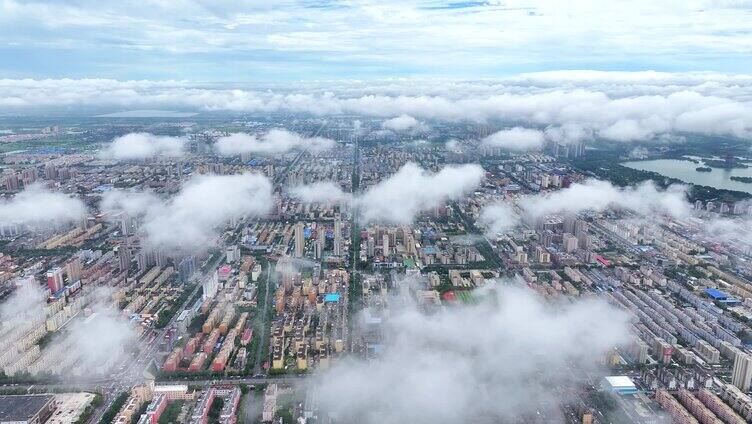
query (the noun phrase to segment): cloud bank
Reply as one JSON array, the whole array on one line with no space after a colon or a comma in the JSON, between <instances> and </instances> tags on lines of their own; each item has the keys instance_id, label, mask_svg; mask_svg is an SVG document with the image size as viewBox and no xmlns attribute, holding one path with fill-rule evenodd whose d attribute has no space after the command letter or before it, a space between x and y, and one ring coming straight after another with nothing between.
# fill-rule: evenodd
<instances>
[{"instance_id":1,"label":"cloud bank","mask_svg":"<svg viewBox=\"0 0 752 424\"><path fill-rule=\"evenodd\" d=\"M393 224L410 224L417 214L440 206L448 201L457 200L478 187L484 176L484 169L479 165L472 164L457 166L446 166L436 173L427 172L414 163L407 163L394 174L373 186L356 198L354 202L359 211L361 219L367 222L381 222Z\"/></svg>"},{"instance_id":2,"label":"cloud bank","mask_svg":"<svg viewBox=\"0 0 752 424\"><path fill-rule=\"evenodd\" d=\"M518 75L489 81L418 80L361 82L347 81L290 85L268 90L254 90L232 85L206 87L178 81L125 81L88 79L76 80L0 80L0 106L12 111L31 111L39 109L80 107L129 108L174 108L200 111L271 112L305 113L320 116L350 114L379 118L389 118L404 115L420 120L488 122L494 120L523 123L527 126L544 126L578 128L592 136L615 141L647 140L674 132L679 132L752 138L752 75L735 75L708 73L559 71Z\"/></svg>"},{"instance_id":3,"label":"cloud bank","mask_svg":"<svg viewBox=\"0 0 752 424\"><path fill-rule=\"evenodd\" d=\"M322 137L305 137L293 132L281 129L273 129L259 137L244 133L237 133L227 136L219 138L215 145L215 150L220 154L226 156L236 155L246 153L253 153L269 155L286 153L293 150L307 150L317 152L327 150L332 148L337 144L334 140Z\"/></svg>"},{"instance_id":4,"label":"cloud bank","mask_svg":"<svg viewBox=\"0 0 752 424\"><path fill-rule=\"evenodd\" d=\"M367 189L364 193L354 196L343 192L339 186L330 182L319 182L290 189L290 194L305 202L348 202L359 209L359 218L364 222L377 222L393 224L410 224L417 214L440 206L451 200L458 200L479 186L484 176L484 170L480 165L472 164L456 166L446 166L436 173L428 172L410 161L392 175Z\"/></svg>"},{"instance_id":5,"label":"cloud bank","mask_svg":"<svg viewBox=\"0 0 752 424\"><path fill-rule=\"evenodd\" d=\"M628 334L628 315L600 300L580 300L570 304L552 305L544 302L529 289L509 286L494 286L479 305L447 308L435 314L424 314L411 307L392 311L384 329L385 343L383 355L376 361L343 360L319 377L317 393L322 410L330 413L339 422L436 424L466 422L516 422L535 417L541 422L558 422L558 407L563 391L557 387L571 387L584 371L597 372L597 364L607 350L624 342Z\"/></svg>"},{"instance_id":6,"label":"cloud bank","mask_svg":"<svg viewBox=\"0 0 752 424\"><path fill-rule=\"evenodd\" d=\"M0 222L27 225L55 225L73 222L85 216L87 209L84 203L80 200L59 192L50 191L38 183L30 186L10 199L6 200L0 200Z\"/></svg>"},{"instance_id":7,"label":"cloud bank","mask_svg":"<svg viewBox=\"0 0 752 424\"><path fill-rule=\"evenodd\" d=\"M102 157L120 160L130 160L151 158L156 156L177 157L184 155L185 151L186 139L181 137L158 136L147 133L130 133L116 138L101 153Z\"/></svg>"},{"instance_id":8,"label":"cloud bank","mask_svg":"<svg viewBox=\"0 0 752 424\"><path fill-rule=\"evenodd\" d=\"M544 133L538 130L518 127L499 131L485 138L480 142L484 146L498 148L515 151L538 150L542 148L545 140Z\"/></svg>"},{"instance_id":9,"label":"cloud bank","mask_svg":"<svg viewBox=\"0 0 752 424\"><path fill-rule=\"evenodd\" d=\"M401 132L416 129L420 129L423 125L421 122L411 116L404 114L400 115L400 116L387 120L382 123L383 128L397 132Z\"/></svg>"},{"instance_id":10,"label":"cloud bank","mask_svg":"<svg viewBox=\"0 0 752 424\"><path fill-rule=\"evenodd\" d=\"M687 217L690 213L691 209L686 199L686 186L673 185L664 190L659 189L652 181L647 181L634 186L620 188L606 181L590 179L547 195L526 197L517 202L529 216L536 217L558 213L576 213L588 210L600 211L610 208L624 209L631 210L644 215L651 213L664 213L677 217Z\"/></svg>"},{"instance_id":11,"label":"cloud bank","mask_svg":"<svg viewBox=\"0 0 752 424\"><path fill-rule=\"evenodd\" d=\"M655 213L665 214L678 218L685 218L691 214L691 206L687 201L686 186L673 185L661 191L652 181L647 181L635 186L617 187L606 181L590 179L560 190L545 194L524 196L518 199L516 203L522 212L517 213L508 202L496 202L485 206L480 212L480 221L492 232L501 232L517 225L523 220L532 223L539 218L551 214L575 214L586 211L602 211L608 209L618 209L629 210L645 216Z\"/></svg>"},{"instance_id":12,"label":"cloud bank","mask_svg":"<svg viewBox=\"0 0 752 424\"><path fill-rule=\"evenodd\" d=\"M117 191L107 194L103 200L102 207L108 207L112 211L128 211L130 215L142 217L143 221L141 228L145 238L144 243L153 248L162 250L167 254L180 254L201 251L211 246L218 235L218 228L224 225L227 221L245 216L258 217L269 213L274 203L272 183L265 176L257 174L242 174L240 175L200 175L189 180L175 196L165 201L158 201L148 194Z\"/></svg>"},{"instance_id":13,"label":"cloud bank","mask_svg":"<svg viewBox=\"0 0 752 424\"><path fill-rule=\"evenodd\" d=\"M135 347L138 342L138 337L126 318L121 315L111 302L111 295L108 291L98 288L91 292L77 296L85 296L86 306L92 314L85 316L82 311L62 329L55 333L51 341L42 351L42 356L49 355L54 356L53 370L48 370L67 379L80 377L87 378L105 373L114 365L128 360L126 349ZM43 290L36 280L22 283L0 306L0 320L5 328L13 329L30 325L40 319L44 320L44 309L47 305L47 299Z\"/></svg>"},{"instance_id":14,"label":"cloud bank","mask_svg":"<svg viewBox=\"0 0 752 424\"><path fill-rule=\"evenodd\" d=\"M288 193L292 196L306 203L336 203L349 202L351 198L350 194L344 192L338 184L326 181L328 182L316 182L311 184L294 187L289 189Z\"/></svg>"}]
</instances>

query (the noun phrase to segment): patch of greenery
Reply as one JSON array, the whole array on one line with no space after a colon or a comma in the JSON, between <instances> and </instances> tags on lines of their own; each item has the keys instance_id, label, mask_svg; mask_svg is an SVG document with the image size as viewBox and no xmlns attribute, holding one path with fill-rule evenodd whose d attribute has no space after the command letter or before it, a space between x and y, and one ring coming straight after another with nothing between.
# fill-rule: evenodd
<instances>
[{"instance_id":1,"label":"patch of greenery","mask_svg":"<svg viewBox=\"0 0 752 424\"><path fill-rule=\"evenodd\" d=\"M117 414L123 406L127 400L129 396L128 392L122 392L113 402L107 410L102 416L98 424L108 424L112 422Z\"/></svg>"}]
</instances>

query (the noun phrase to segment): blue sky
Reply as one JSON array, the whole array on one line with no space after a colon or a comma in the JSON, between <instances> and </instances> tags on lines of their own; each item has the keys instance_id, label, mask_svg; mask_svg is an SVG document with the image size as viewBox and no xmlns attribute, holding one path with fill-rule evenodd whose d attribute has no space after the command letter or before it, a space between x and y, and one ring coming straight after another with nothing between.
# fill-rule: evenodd
<instances>
[{"instance_id":1,"label":"blue sky","mask_svg":"<svg viewBox=\"0 0 752 424\"><path fill-rule=\"evenodd\" d=\"M589 2L585 1L475 1L311 0L291 1L231 0L59 1L0 0L0 78L95 78L234 82L406 77L484 78L538 71L567 69L747 72L752 64L752 2L747 0Z\"/></svg>"}]
</instances>

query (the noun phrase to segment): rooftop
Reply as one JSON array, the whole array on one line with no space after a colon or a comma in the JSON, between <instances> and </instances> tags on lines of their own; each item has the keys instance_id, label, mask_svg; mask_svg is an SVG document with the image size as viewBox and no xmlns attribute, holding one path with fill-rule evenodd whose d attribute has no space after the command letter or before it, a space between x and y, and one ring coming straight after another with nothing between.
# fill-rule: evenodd
<instances>
[{"instance_id":1,"label":"rooftop","mask_svg":"<svg viewBox=\"0 0 752 424\"><path fill-rule=\"evenodd\" d=\"M27 421L38 413L46 404L54 399L54 395L2 395L0 398L0 422L11 421Z\"/></svg>"}]
</instances>

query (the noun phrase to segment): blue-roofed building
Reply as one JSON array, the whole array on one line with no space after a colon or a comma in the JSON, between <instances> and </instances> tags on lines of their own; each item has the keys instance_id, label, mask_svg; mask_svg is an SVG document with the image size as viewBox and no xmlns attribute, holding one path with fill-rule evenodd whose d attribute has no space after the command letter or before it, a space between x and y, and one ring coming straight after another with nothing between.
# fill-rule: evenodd
<instances>
[{"instance_id":1,"label":"blue-roofed building","mask_svg":"<svg viewBox=\"0 0 752 424\"><path fill-rule=\"evenodd\" d=\"M438 249L434 246L428 246L421 249L423 254L428 255L434 255L438 254Z\"/></svg>"},{"instance_id":2,"label":"blue-roofed building","mask_svg":"<svg viewBox=\"0 0 752 424\"><path fill-rule=\"evenodd\" d=\"M340 298L340 294L338 293L329 293L324 296L324 302L339 302Z\"/></svg>"},{"instance_id":3,"label":"blue-roofed building","mask_svg":"<svg viewBox=\"0 0 752 424\"><path fill-rule=\"evenodd\" d=\"M728 295L726 293L714 288L705 288L704 293L710 297L715 300L724 300L728 299Z\"/></svg>"}]
</instances>

